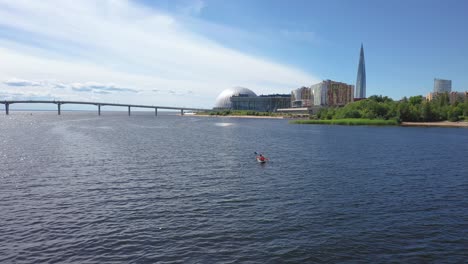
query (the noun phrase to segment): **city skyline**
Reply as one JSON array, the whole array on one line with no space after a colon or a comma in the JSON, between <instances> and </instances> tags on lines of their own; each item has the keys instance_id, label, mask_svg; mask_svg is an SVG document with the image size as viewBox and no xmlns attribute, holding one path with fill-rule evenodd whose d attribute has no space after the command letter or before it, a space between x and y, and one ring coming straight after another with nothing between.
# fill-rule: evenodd
<instances>
[{"instance_id":1,"label":"city skyline","mask_svg":"<svg viewBox=\"0 0 468 264\"><path fill-rule=\"evenodd\" d=\"M468 3L460 1L397 1L378 3L364 0L353 2L335 0L326 2L314 1L222 1L201 0L185 1L131 1L119 0L98 2L90 1L38 1L0 1L0 99L39 99L84 100L198 107L212 107L217 95L225 89L238 86L246 87L262 94L285 93L304 85L308 86L330 78L345 83L356 83L356 62L360 60L357 51L360 43L365 43L368 66L366 80L366 96L383 94L398 100L404 96L423 95L432 90L434 77L453 80L453 91L465 91L468 87L468 76L463 72L468 66L468 38L463 33L463 27L468 21L463 12L468 7ZM335 19L329 19L328 13L316 10L332 10Z\"/></svg>"}]
</instances>

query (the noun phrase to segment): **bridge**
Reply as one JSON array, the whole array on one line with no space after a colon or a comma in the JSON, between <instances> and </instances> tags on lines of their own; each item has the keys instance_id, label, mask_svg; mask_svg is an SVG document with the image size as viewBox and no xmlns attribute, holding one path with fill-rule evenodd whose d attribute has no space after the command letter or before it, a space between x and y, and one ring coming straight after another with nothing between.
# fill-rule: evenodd
<instances>
[{"instance_id":1,"label":"bridge","mask_svg":"<svg viewBox=\"0 0 468 264\"><path fill-rule=\"evenodd\" d=\"M156 117L158 113L158 109L175 110L180 110L181 115L183 115L185 111L210 111L210 109L193 108L185 107L156 106L151 105L144 105L122 104L110 103L94 102L72 101L59 101L53 100L55 101L41 100L7 100L3 101L0 101L0 104L5 104L5 111L6 115L9 115L10 109L10 105L15 104L57 104L57 109L58 115L61 115L61 106L65 104L91 105L97 106L98 115L101 115L101 106L110 106L127 107L129 117L131 114L131 108L147 108L154 109Z\"/></svg>"}]
</instances>

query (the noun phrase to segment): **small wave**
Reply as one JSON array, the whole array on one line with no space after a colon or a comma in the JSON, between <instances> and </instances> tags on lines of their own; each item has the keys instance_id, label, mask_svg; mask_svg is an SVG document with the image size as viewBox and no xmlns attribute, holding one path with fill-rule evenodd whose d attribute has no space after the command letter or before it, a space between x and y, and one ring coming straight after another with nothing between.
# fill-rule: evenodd
<instances>
[{"instance_id":1,"label":"small wave","mask_svg":"<svg viewBox=\"0 0 468 264\"><path fill-rule=\"evenodd\" d=\"M215 123L215 126L225 127L235 125L232 123Z\"/></svg>"}]
</instances>

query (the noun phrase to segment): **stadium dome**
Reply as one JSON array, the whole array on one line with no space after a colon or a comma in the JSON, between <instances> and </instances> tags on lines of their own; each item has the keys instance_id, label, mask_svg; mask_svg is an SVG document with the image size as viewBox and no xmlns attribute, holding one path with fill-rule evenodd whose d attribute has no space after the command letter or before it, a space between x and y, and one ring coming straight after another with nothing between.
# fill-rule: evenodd
<instances>
[{"instance_id":1,"label":"stadium dome","mask_svg":"<svg viewBox=\"0 0 468 264\"><path fill-rule=\"evenodd\" d=\"M216 100L215 108L226 109L230 109L232 106L230 99L233 96L238 96L255 97L257 96L254 92L247 88L241 87L232 87L234 88L227 89L220 93Z\"/></svg>"}]
</instances>

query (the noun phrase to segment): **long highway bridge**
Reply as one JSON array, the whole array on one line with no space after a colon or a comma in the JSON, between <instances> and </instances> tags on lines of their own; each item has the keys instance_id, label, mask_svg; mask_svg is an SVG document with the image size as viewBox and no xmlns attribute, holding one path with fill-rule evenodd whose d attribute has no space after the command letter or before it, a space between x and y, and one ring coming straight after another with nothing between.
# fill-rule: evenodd
<instances>
[{"instance_id":1,"label":"long highway bridge","mask_svg":"<svg viewBox=\"0 0 468 264\"><path fill-rule=\"evenodd\" d=\"M156 117L158 113L158 109L175 110L180 110L181 115L183 115L185 111L209 111L210 109L193 108L183 107L156 106L144 105L121 104L111 103L94 102L72 101L64 101L34 100L7 100L3 101L0 101L0 104L5 104L5 111L6 115L9 115L10 109L10 105L15 104L57 104L57 109L58 115L61 115L61 106L64 104L92 105L97 106L98 111L98 115L101 115L101 106L112 106L127 107L129 117L131 114L131 108L147 108L154 109Z\"/></svg>"}]
</instances>

